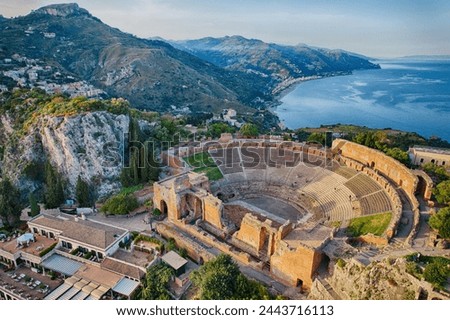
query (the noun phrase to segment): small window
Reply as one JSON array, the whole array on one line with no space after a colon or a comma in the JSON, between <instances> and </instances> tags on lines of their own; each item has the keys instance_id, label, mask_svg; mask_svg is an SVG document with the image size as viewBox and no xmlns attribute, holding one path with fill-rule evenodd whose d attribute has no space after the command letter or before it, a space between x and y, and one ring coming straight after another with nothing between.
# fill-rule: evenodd
<instances>
[{"instance_id":1,"label":"small window","mask_svg":"<svg viewBox=\"0 0 450 320\"><path fill-rule=\"evenodd\" d=\"M434 164L435 163L435 159L432 159L431 162L432 163Z\"/></svg>"},{"instance_id":2,"label":"small window","mask_svg":"<svg viewBox=\"0 0 450 320\"><path fill-rule=\"evenodd\" d=\"M443 160L442 165L445 166L446 162L444 161Z\"/></svg>"},{"instance_id":3,"label":"small window","mask_svg":"<svg viewBox=\"0 0 450 320\"><path fill-rule=\"evenodd\" d=\"M425 161L423 160L425 159L421 158L420 163L423 163Z\"/></svg>"}]
</instances>

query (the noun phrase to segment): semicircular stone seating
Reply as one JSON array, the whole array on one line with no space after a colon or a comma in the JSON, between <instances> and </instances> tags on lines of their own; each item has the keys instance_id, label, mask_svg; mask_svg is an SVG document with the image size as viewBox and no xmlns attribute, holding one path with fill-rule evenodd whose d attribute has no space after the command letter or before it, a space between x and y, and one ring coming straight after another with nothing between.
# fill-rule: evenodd
<instances>
[{"instance_id":1,"label":"semicircular stone seating","mask_svg":"<svg viewBox=\"0 0 450 320\"><path fill-rule=\"evenodd\" d=\"M342 166L334 161L330 167L324 168L300 161L292 151L273 148L253 146L249 147L235 147L224 149L220 152L210 153L224 176L222 180L215 182L216 189L225 194L233 194L234 199L266 194L300 206L312 212L315 220L323 218L330 221L344 221L363 215L369 215L392 210L392 204L389 197L381 186L367 175L350 168Z\"/></svg>"}]
</instances>

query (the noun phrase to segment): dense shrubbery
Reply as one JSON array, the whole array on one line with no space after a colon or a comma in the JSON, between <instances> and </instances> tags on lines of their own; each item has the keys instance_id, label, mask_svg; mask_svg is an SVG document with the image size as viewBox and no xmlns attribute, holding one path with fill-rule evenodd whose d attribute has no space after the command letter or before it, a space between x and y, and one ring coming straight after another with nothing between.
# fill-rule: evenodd
<instances>
[{"instance_id":1,"label":"dense shrubbery","mask_svg":"<svg viewBox=\"0 0 450 320\"><path fill-rule=\"evenodd\" d=\"M139 206L138 202L135 196L131 195L119 194L109 198L102 207L101 210L103 212L116 215L123 215L128 214Z\"/></svg>"},{"instance_id":2,"label":"dense shrubbery","mask_svg":"<svg viewBox=\"0 0 450 320\"><path fill-rule=\"evenodd\" d=\"M450 275L450 260L446 258L442 257L426 256L415 253L409 255L405 257L407 261L406 271L414 276L419 279L422 279L431 283L435 288L439 289L443 289L446 283L447 283L447 279ZM422 268L418 267L422 264Z\"/></svg>"}]
</instances>

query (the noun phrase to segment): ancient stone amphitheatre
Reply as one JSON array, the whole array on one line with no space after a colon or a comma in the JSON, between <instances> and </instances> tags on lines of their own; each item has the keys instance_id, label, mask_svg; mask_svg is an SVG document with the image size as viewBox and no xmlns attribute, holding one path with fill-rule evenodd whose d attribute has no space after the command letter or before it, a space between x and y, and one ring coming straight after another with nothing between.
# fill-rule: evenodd
<instances>
[{"instance_id":1,"label":"ancient stone amphitheatre","mask_svg":"<svg viewBox=\"0 0 450 320\"><path fill-rule=\"evenodd\" d=\"M380 234L360 234L352 240L386 246L395 237L408 246L417 228L419 215L416 194L429 199L431 185L398 162L380 152L343 140L336 139L330 148L266 139L235 139L224 135L220 140L194 144L169 150L163 155L173 174L164 180L155 183L154 205L168 215L168 221L158 224L158 231L165 236L172 237L194 257L200 261L209 259L218 252L228 253L243 265L247 265L289 285L310 288L318 270L345 250L342 239L349 241L344 229L356 218L386 214L390 219ZM193 172L201 170L193 168L185 160L198 153L204 153L213 160L223 177L211 182L205 174ZM402 214L405 222L400 233L398 229Z\"/></svg>"}]
</instances>

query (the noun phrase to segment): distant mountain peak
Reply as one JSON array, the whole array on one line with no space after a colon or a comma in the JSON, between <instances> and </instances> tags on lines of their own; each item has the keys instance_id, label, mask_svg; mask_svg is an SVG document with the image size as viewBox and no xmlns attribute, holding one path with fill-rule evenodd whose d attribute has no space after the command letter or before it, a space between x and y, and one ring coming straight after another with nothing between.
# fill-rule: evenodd
<instances>
[{"instance_id":1,"label":"distant mountain peak","mask_svg":"<svg viewBox=\"0 0 450 320\"><path fill-rule=\"evenodd\" d=\"M42 7L34 11L34 13L51 15L52 16L64 17L76 15L86 15L91 16L89 12L85 9L79 7L78 4L74 3L69 3L65 4L54 4Z\"/></svg>"}]
</instances>

